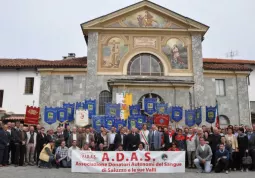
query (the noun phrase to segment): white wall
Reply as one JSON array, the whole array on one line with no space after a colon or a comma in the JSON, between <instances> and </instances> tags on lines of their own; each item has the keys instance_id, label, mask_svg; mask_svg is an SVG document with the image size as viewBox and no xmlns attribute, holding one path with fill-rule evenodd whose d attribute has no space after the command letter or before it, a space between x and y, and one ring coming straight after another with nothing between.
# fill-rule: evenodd
<instances>
[{"instance_id":1,"label":"white wall","mask_svg":"<svg viewBox=\"0 0 255 178\"><path fill-rule=\"evenodd\" d=\"M255 101L255 65L251 65L253 66L249 66L254 70L251 72L249 79L250 78L249 93L249 97L250 101Z\"/></svg>"},{"instance_id":2,"label":"white wall","mask_svg":"<svg viewBox=\"0 0 255 178\"><path fill-rule=\"evenodd\" d=\"M3 106L2 109L3 109L7 112L13 112L16 114L25 114L26 105L33 105L33 100L34 102L34 106L39 106L40 81L40 74L37 74L35 70L31 69L32 70L24 69L16 70L12 69L8 70L4 69L0 69L0 90L4 90L3 102ZM34 77L34 87L33 94L24 94L25 88L25 78L28 77Z\"/></svg>"}]
</instances>

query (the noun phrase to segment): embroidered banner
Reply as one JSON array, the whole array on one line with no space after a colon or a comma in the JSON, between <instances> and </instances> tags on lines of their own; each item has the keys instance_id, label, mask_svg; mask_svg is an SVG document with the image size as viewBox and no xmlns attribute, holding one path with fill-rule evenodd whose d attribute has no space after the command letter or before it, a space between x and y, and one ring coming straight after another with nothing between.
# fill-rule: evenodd
<instances>
[{"instance_id":1,"label":"embroidered banner","mask_svg":"<svg viewBox=\"0 0 255 178\"><path fill-rule=\"evenodd\" d=\"M130 121L131 119L130 124L132 126L128 128L130 128L134 127L134 123L135 125L135 127L140 130L142 129L142 126L145 122L146 124L146 117L143 115L133 115L135 116L130 116L129 119Z\"/></svg>"},{"instance_id":2,"label":"embroidered banner","mask_svg":"<svg viewBox=\"0 0 255 178\"><path fill-rule=\"evenodd\" d=\"M191 127L195 125L196 115L196 110L185 110L185 124L190 127Z\"/></svg>"},{"instance_id":3,"label":"embroidered banner","mask_svg":"<svg viewBox=\"0 0 255 178\"><path fill-rule=\"evenodd\" d=\"M105 110L105 115L109 116L113 116L117 118L120 118L120 104L118 104L106 103Z\"/></svg>"},{"instance_id":4,"label":"embroidered banner","mask_svg":"<svg viewBox=\"0 0 255 178\"><path fill-rule=\"evenodd\" d=\"M118 132L119 130L119 128L126 127L127 125L127 121L125 120L119 119L115 119L115 120L114 124Z\"/></svg>"},{"instance_id":5,"label":"embroidered banner","mask_svg":"<svg viewBox=\"0 0 255 178\"><path fill-rule=\"evenodd\" d=\"M196 117L195 121L197 126L201 126L200 125L202 122L202 111L201 107L200 107L196 109Z\"/></svg>"},{"instance_id":6,"label":"embroidered banner","mask_svg":"<svg viewBox=\"0 0 255 178\"><path fill-rule=\"evenodd\" d=\"M156 112L156 107L157 99L155 98L145 98L144 101L144 110L145 114L150 115L148 116L153 116Z\"/></svg>"},{"instance_id":7,"label":"embroidered banner","mask_svg":"<svg viewBox=\"0 0 255 178\"><path fill-rule=\"evenodd\" d=\"M96 115L96 100L85 100L84 106L85 110L88 110L89 115L89 119L92 119L92 116L95 115Z\"/></svg>"},{"instance_id":8,"label":"embroidered banner","mask_svg":"<svg viewBox=\"0 0 255 178\"><path fill-rule=\"evenodd\" d=\"M141 151L131 152L127 151L117 152L112 152L88 151L72 150L72 172L100 173L120 173L118 174L128 173L126 174L135 173L185 173L185 151L169 151L165 152L161 151L155 151L151 152L147 151ZM122 177L123 175L119 176Z\"/></svg>"},{"instance_id":9,"label":"embroidered banner","mask_svg":"<svg viewBox=\"0 0 255 178\"><path fill-rule=\"evenodd\" d=\"M25 117L24 124L31 125L37 125L39 122L40 111L40 107L27 106L26 108L26 112Z\"/></svg>"},{"instance_id":10,"label":"embroidered banner","mask_svg":"<svg viewBox=\"0 0 255 178\"><path fill-rule=\"evenodd\" d=\"M173 106L172 109L172 120L176 122L180 122L182 120L183 114L183 108L178 106Z\"/></svg>"},{"instance_id":11,"label":"embroidered banner","mask_svg":"<svg viewBox=\"0 0 255 178\"><path fill-rule=\"evenodd\" d=\"M76 110L76 115L75 124L78 126L83 127L88 125L89 123L88 114L88 110Z\"/></svg>"},{"instance_id":12,"label":"embroidered banner","mask_svg":"<svg viewBox=\"0 0 255 178\"><path fill-rule=\"evenodd\" d=\"M129 116L128 121L128 128L129 130L133 128L136 128L137 126L137 122L136 118L132 117L134 116Z\"/></svg>"},{"instance_id":13,"label":"embroidered banner","mask_svg":"<svg viewBox=\"0 0 255 178\"><path fill-rule=\"evenodd\" d=\"M66 121L68 121L68 115L67 108L57 108L57 120L62 123Z\"/></svg>"},{"instance_id":14,"label":"embroidered banner","mask_svg":"<svg viewBox=\"0 0 255 178\"><path fill-rule=\"evenodd\" d=\"M208 107L206 105L206 122L210 123L211 124L215 122L216 114L216 107L210 107L212 106Z\"/></svg>"},{"instance_id":15,"label":"embroidered banner","mask_svg":"<svg viewBox=\"0 0 255 178\"><path fill-rule=\"evenodd\" d=\"M105 127L105 116L94 115L93 117L92 115L92 127L98 132L100 132L100 129L102 126Z\"/></svg>"},{"instance_id":16,"label":"embroidered banner","mask_svg":"<svg viewBox=\"0 0 255 178\"><path fill-rule=\"evenodd\" d=\"M68 103L63 103L63 107L66 108L67 108L68 117L68 121L70 122L74 120L74 112L75 104L73 103L74 104Z\"/></svg>"},{"instance_id":17,"label":"embroidered banner","mask_svg":"<svg viewBox=\"0 0 255 178\"><path fill-rule=\"evenodd\" d=\"M158 114L169 114L167 112L168 104L166 104L156 103L156 109Z\"/></svg>"},{"instance_id":18,"label":"embroidered banner","mask_svg":"<svg viewBox=\"0 0 255 178\"><path fill-rule=\"evenodd\" d=\"M154 118L151 116L147 116L146 118L147 128L150 129L151 129L151 125L152 126L154 122Z\"/></svg>"},{"instance_id":19,"label":"embroidered banner","mask_svg":"<svg viewBox=\"0 0 255 178\"><path fill-rule=\"evenodd\" d=\"M161 127L168 127L169 123L169 115L157 114L155 115L154 116L154 124Z\"/></svg>"},{"instance_id":20,"label":"embroidered banner","mask_svg":"<svg viewBox=\"0 0 255 178\"><path fill-rule=\"evenodd\" d=\"M115 121L115 117L113 116L105 116L105 128L109 130L111 130L112 126L116 126L114 125L115 123L114 124Z\"/></svg>"},{"instance_id":21,"label":"embroidered banner","mask_svg":"<svg viewBox=\"0 0 255 178\"><path fill-rule=\"evenodd\" d=\"M139 115L141 115L141 109L140 105L131 105L130 107L129 105L130 116Z\"/></svg>"},{"instance_id":22,"label":"embroidered banner","mask_svg":"<svg viewBox=\"0 0 255 178\"><path fill-rule=\"evenodd\" d=\"M45 123L48 123L49 125L54 124L57 120L57 108L45 107L44 114L44 119Z\"/></svg>"},{"instance_id":23,"label":"embroidered banner","mask_svg":"<svg viewBox=\"0 0 255 178\"><path fill-rule=\"evenodd\" d=\"M76 102L76 110L84 110L85 108L85 103L81 102Z\"/></svg>"}]
</instances>

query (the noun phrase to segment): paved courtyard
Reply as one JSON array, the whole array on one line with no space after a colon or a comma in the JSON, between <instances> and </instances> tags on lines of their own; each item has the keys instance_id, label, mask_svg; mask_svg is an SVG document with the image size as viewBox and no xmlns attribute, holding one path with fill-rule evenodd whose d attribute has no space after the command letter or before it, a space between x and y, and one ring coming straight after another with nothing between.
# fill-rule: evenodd
<instances>
[{"instance_id":1,"label":"paved courtyard","mask_svg":"<svg viewBox=\"0 0 255 178\"><path fill-rule=\"evenodd\" d=\"M193 170L189 170L188 169L186 173L178 174L131 174L133 175L127 174L97 174L75 173L71 173L71 169L40 169L36 167L20 167L16 168L12 166L8 167L2 168L0 168L0 178L17 178L15 177L24 178L76 178L80 177L87 178L97 178L101 177L106 178L130 178L131 175L132 177L133 178L154 178L158 176L160 176L160 178L167 178L171 177L176 178L226 178L249 178L254 177L254 172L243 173L239 172L232 172L228 174L223 173L219 174L214 173L208 174L198 174Z\"/></svg>"}]
</instances>

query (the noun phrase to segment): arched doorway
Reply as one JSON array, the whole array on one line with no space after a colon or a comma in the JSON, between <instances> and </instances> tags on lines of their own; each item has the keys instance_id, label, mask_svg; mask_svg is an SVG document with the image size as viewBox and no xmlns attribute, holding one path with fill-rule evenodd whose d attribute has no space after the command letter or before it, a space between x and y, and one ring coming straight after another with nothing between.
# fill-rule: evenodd
<instances>
[{"instance_id":1,"label":"arched doorway","mask_svg":"<svg viewBox=\"0 0 255 178\"><path fill-rule=\"evenodd\" d=\"M144 95L139 99L137 105L138 103L141 107L142 112L144 109L144 99L147 98L156 98L158 103L163 103L164 104L165 103L162 97L154 93L149 93Z\"/></svg>"},{"instance_id":2,"label":"arched doorway","mask_svg":"<svg viewBox=\"0 0 255 178\"><path fill-rule=\"evenodd\" d=\"M220 125L221 128L228 127L226 126L230 125L230 121L228 117L224 115L220 115L219 117Z\"/></svg>"}]
</instances>

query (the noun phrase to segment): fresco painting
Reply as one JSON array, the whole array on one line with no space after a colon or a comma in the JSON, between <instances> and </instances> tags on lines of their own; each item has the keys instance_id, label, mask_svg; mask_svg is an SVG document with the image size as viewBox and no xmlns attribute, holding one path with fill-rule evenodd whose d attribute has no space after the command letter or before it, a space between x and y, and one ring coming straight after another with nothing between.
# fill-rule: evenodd
<instances>
[{"instance_id":1,"label":"fresco painting","mask_svg":"<svg viewBox=\"0 0 255 178\"><path fill-rule=\"evenodd\" d=\"M111 38L108 42L107 45L103 46L103 54L102 67L107 68L118 68L121 60L128 51L128 46L126 45L125 44L123 39L117 37L113 37L115 38Z\"/></svg>"},{"instance_id":2,"label":"fresco painting","mask_svg":"<svg viewBox=\"0 0 255 178\"><path fill-rule=\"evenodd\" d=\"M158 28L182 28L172 22L168 19L158 15L154 13L147 10L144 10L127 17L121 21L126 27L133 27L133 28L137 27Z\"/></svg>"},{"instance_id":3,"label":"fresco painting","mask_svg":"<svg viewBox=\"0 0 255 178\"><path fill-rule=\"evenodd\" d=\"M187 48L182 41L176 38L172 38L167 41L166 45L162 47L162 51L168 58L171 64L173 70L174 69L188 69L188 52Z\"/></svg>"}]
</instances>

